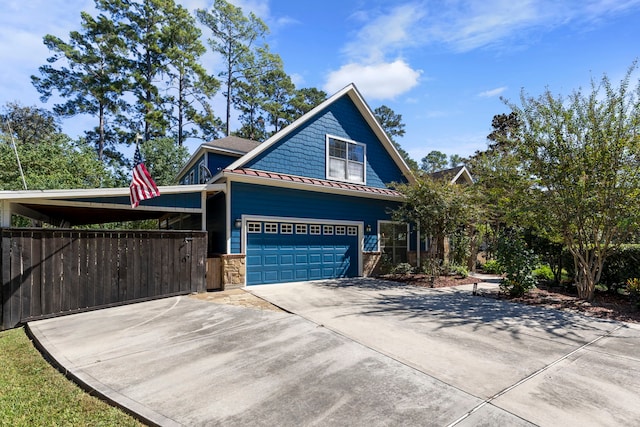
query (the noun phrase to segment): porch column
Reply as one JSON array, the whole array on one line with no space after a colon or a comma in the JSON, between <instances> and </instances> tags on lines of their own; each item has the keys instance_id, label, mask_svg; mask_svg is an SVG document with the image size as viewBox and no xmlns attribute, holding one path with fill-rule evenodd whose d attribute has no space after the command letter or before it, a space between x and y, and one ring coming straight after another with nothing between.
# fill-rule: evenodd
<instances>
[{"instance_id":1,"label":"porch column","mask_svg":"<svg viewBox=\"0 0 640 427\"><path fill-rule=\"evenodd\" d=\"M0 200L0 227L5 228L11 227L11 215L12 213L11 208L12 204L7 200Z\"/></svg>"}]
</instances>

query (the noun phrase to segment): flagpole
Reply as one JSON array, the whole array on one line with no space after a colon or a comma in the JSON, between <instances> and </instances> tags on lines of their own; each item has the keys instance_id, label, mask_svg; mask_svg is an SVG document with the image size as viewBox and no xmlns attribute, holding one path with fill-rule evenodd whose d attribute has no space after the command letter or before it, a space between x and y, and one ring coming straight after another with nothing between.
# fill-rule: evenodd
<instances>
[{"instance_id":1,"label":"flagpole","mask_svg":"<svg viewBox=\"0 0 640 427\"><path fill-rule=\"evenodd\" d=\"M19 157L13 134L10 123L6 117L5 116L5 121L8 129L11 140L11 144L15 154L17 161L21 177L23 184L25 190L28 190L24 174Z\"/></svg>"}]
</instances>

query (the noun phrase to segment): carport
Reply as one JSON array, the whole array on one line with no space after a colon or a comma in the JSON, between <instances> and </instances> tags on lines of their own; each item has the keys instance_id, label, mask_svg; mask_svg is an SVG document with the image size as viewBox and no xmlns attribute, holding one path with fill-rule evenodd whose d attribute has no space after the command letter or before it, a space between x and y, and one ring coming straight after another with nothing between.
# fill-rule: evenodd
<instances>
[{"instance_id":1,"label":"carport","mask_svg":"<svg viewBox=\"0 0 640 427\"><path fill-rule=\"evenodd\" d=\"M130 206L129 187L120 188L8 191L0 191L0 227L6 228L11 226L11 216L15 214L50 224L56 227L66 227L78 225L96 224L147 219L157 219L180 216L186 214L201 215L200 230L206 230L206 197L226 190L225 184L204 184L198 185L159 186L161 196L146 201L135 209Z\"/></svg>"},{"instance_id":2,"label":"carport","mask_svg":"<svg viewBox=\"0 0 640 427\"><path fill-rule=\"evenodd\" d=\"M0 191L0 269L3 273L0 291L0 329L12 328L30 320L163 297L204 291L207 287L206 276L207 260L206 197L226 190L224 185L209 185L160 186L161 196L145 201L135 209L130 205L128 188L15 191ZM159 230L127 230L70 228L90 224L102 224L143 219L159 219ZM46 227L28 228L11 228L11 219L14 214L51 225Z\"/></svg>"}]
</instances>

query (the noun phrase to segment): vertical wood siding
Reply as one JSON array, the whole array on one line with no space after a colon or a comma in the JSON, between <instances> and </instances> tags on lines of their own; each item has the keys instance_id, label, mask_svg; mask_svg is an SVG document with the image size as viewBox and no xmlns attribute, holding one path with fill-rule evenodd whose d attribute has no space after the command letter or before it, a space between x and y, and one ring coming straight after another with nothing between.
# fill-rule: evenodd
<instances>
[{"instance_id":1,"label":"vertical wood siding","mask_svg":"<svg viewBox=\"0 0 640 427\"><path fill-rule=\"evenodd\" d=\"M205 275L206 271L207 232L181 231L106 231L27 229L1 229L0 259L2 275L0 329L8 329L30 320L173 295L206 291Z\"/></svg>"}]
</instances>

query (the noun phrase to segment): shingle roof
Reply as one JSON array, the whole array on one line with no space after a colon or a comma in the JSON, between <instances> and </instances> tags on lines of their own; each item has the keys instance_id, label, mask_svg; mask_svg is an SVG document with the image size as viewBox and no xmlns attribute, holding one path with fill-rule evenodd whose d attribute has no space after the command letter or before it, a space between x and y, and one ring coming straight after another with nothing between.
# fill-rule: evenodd
<instances>
[{"instance_id":1,"label":"shingle roof","mask_svg":"<svg viewBox=\"0 0 640 427\"><path fill-rule=\"evenodd\" d=\"M390 196L401 196L401 192L386 188L380 188L347 183L290 175L279 173L263 171L251 169L237 169L231 170L227 169L223 171L227 173L271 179L287 182L315 185L315 186L356 191L372 194L376 194Z\"/></svg>"},{"instance_id":2,"label":"shingle roof","mask_svg":"<svg viewBox=\"0 0 640 427\"><path fill-rule=\"evenodd\" d=\"M202 145L206 146L228 150L240 153L246 153L257 147L260 143L255 141L235 136L228 136L226 137L205 143Z\"/></svg>"}]
</instances>

